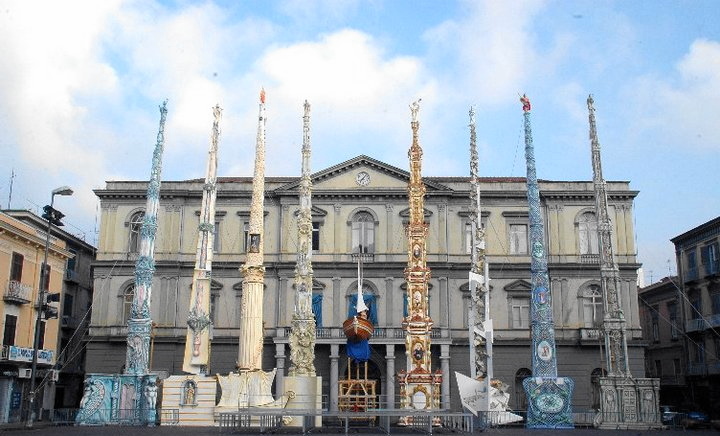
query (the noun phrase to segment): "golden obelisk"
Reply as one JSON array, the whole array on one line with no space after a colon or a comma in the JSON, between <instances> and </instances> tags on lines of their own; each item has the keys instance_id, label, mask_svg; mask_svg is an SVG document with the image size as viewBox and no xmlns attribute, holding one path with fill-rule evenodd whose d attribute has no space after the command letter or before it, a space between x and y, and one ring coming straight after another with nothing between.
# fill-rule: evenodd
<instances>
[{"instance_id":1,"label":"golden obelisk","mask_svg":"<svg viewBox=\"0 0 720 436\"><path fill-rule=\"evenodd\" d=\"M407 285L408 315L402 320L402 325L406 332L407 369L398 373L401 408L406 409L429 410L440 408L442 371L432 373L430 347L433 322L429 315L428 282L430 278L430 270L427 265L426 241L428 232L428 224L424 220L424 198L426 189L421 177L422 161L422 151L418 138L419 123L418 118L419 100L410 105L412 117L411 125L413 137L411 146L408 154L410 163L410 178L408 189L410 217L406 229L408 240L408 265L404 272ZM399 421L400 426L412 424L413 416L404 416Z\"/></svg>"}]
</instances>

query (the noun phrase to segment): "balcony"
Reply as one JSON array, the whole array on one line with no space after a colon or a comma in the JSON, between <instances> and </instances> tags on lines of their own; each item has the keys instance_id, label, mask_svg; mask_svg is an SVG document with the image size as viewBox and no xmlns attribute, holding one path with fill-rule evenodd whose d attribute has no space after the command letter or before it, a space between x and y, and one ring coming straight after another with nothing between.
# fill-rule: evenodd
<instances>
[{"instance_id":1,"label":"balcony","mask_svg":"<svg viewBox=\"0 0 720 436\"><path fill-rule=\"evenodd\" d=\"M688 364L687 375L692 376L697 376L706 375L707 371L707 365L703 362L692 362Z\"/></svg>"},{"instance_id":2,"label":"balcony","mask_svg":"<svg viewBox=\"0 0 720 436\"><path fill-rule=\"evenodd\" d=\"M697 319L693 319L686 322L685 332L687 333L699 331L702 331L709 327L709 323L703 318L699 318Z\"/></svg>"},{"instance_id":3,"label":"balcony","mask_svg":"<svg viewBox=\"0 0 720 436\"><path fill-rule=\"evenodd\" d=\"M395 327L377 327L371 339L400 340L404 340L406 333L404 329ZM346 339L346 337L341 327L318 327L316 330L316 338L321 340ZM431 333L431 338L434 339L449 338L449 329L432 328ZM277 332L285 337L289 337L291 332L291 327L284 327Z\"/></svg>"},{"instance_id":4,"label":"balcony","mask_svg":"<svg viewBox=\"0 0 720 436\"><path fill-rule=\"evenodd\" d=\"M583 254L581 255L580 256L580 263L585 264L599 264L599 255L597 254Z\"/></svg>"},{"instance_id":5,"label":"balcony","mask_svg":"<svg viewBox=\"0 0 720 436\"><path fill-rule=\"evenodd\" d=\"M4 295L4 301L6 302L18 304L25 304L30 302L32 298L32 287L17 281L10 280L7 282L6 289Z\"/></svg>"},{"instance_id":6,"label":"balcony","mask_svg":"<svg viewBox=\"0 0 720 436\"><path fill-rule=\"evenodd\" d=\"M720 260L715 260L715 261L703 264L704 274L705 277L720 274Z\"/></svg>"},{"instance_id":7,"label":"balcony","mask_svg":"<svg viewBox=\"0 0 720 436\"><path fill-rule=\"evenodd\" d=\"M69 269L68 268L65 272L65 276L64 277L65 281L66 281L73 283L79 283L79 276L77 272L73 270Z\"/></svg>"}]
</instances>

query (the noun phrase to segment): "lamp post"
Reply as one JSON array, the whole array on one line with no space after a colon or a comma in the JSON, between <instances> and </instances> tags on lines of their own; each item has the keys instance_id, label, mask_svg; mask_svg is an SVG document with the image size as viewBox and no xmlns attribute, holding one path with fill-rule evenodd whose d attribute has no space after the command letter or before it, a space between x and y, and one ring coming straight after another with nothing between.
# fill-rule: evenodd
<instances>
[{"instance_id":1,"label":"lamp post","mask_svg":"<svg viewBox=\"0 0 720 436\"><path fill-rule=\"evenodd\" d=\"M34 404L36 392L35 380L37 369L37 356L39 347L40 335L40 327L42 322L43 306L46 297L45 295L49 282L49 274L46 275L49 250L50 236L54 220L53 216L49 216L44 253L44 259L41 268L37 306L36 311L37 315L36 317L33 347L33 355L31 369L28 413L26 427L32 427L35 416ZM67 186L63 186L53 190L51 194L51 201L48 213L53 214L54 196L59 195L68 196L73 194L73 190Z\"/></svg>"}]
</instances>

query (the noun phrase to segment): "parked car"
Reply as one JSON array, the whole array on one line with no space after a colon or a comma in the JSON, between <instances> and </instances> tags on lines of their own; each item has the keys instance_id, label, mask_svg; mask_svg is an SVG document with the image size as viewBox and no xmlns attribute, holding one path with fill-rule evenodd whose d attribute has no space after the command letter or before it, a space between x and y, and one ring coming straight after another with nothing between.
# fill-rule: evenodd
<instances>
[{"instance_id":1,"label":"parked car","mask_svg":"<svg viewBox=\"0 0 720 436\"><path fill-rule=\"evenodd\" d=\"M660 405L661 416L661 420L662 424L667 425L673 425L678 424L679 413L673 406L667 405Z\"/></svg>"},{"instance_id":2,"label":"parked car","mask_svg":"<svg viewBox=\"0 0 720 436\"><path fill-rule=\"evenodd\" d=\"M690 411L685 414L682 419L682 423L683 427L687 428L710 427L710 420L708 415L700 411L694 410L695 411Z\"/></svg>"}]
</instances>

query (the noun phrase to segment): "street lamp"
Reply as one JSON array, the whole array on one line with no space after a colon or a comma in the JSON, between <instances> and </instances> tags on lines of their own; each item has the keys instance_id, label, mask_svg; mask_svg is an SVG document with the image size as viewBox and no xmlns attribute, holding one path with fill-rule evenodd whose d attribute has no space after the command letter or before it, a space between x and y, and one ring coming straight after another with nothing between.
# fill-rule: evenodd
<instances>
[{"instance_id":1,"label":"street lamp","mask_svg":"<svg viewBox=\"0 0 720 436\"><path fill-rule=\"evenodd\" d=\"M40 339L40 327L42 322L43 306L46 297L45 295L49 280L49 274L46 275L49 250L50 235L52 230L53 222L62 225L55 216L53 207L54 203L54 197L57 195L68 196L73 194L73 190L67 186L62 186L51 191L51 200L49 208L46 208L46 215L48 219L48 225L46 237L43 263L41 267L37 306L36 310L37 314L36 318L34 339L33 346L33 354L30 380L29 407L26 425L28 428L32 427L35 416L35 410L34 406L36 391L35 380L37 369L37 357Z\"/></svg>"}]
</instances>

